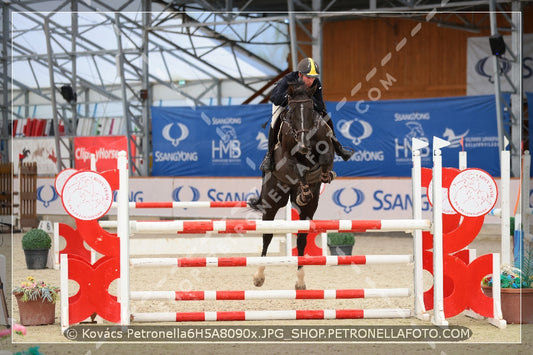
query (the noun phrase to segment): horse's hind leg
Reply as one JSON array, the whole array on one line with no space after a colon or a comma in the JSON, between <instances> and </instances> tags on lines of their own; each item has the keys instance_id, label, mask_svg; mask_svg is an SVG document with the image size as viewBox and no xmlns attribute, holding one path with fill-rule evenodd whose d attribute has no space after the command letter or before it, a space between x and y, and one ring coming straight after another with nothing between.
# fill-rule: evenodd
<instances>
[{"instance_id":1,"label":"horse's hind leg","mask_svg":"<svg viewBox=\"0 0 533 355\"><path fill-rule=\"evenodd\" d=\"M307 233L299 233L297 236L297 244L298 256L304 256L304 253L307 242ZM297 280L295 285L295 289L298 290L305 290L306 286L304 278L305 274L304 271L303 266L298 266L297 275Z\"/></svg>"},{"instance_id":2,"label":"horse's hind leg","mask_svg":"<svg viewBox=\"0 0 533 355\"><path fill-rule=\"evenodd\" d=\"M256 272L253 276L253 282L256 287L260 287L264 284L265 278L264 272L265 268L265 266L259 266L257 271ZM266 256L268 248L269 245L273 237L273 234L263 234L263 246L261 256Z\"/></svg>"},{"instance_id":3,"label":"horse's hind leg","mask_svg":"<svg viewBox=\"0 0 533 355\"><path fill-rule=\"evenodd\" d=\"M267 181L262 185L261 198L261 203L264 208L263 211L262 220L267 221L274 220L276 214L280 207L286 205L288 199L288 195L282 195L279 187L272 179ZM264 271L266 266L259 266L256 273L253 276L253 282L256 287L260 287L264 284L265 278ZM261 255L263 257L267 255L267 251L273 237L272 232L267 234L263 234L263 243ZM271 196L280 196L282 198L274 200ZM272 190L275 192L271 194Z\"/></svg>"},{"instance_id":4,"label":"horse's hind leg","mask_svg":"<svg viewBox=\"0 0 533 355\"><path fill-rule=\"evenodd\" d=\"M311 220L315 213L318 206L318 201L320 193L320 183L315 183L310 186L312 192L315 197L310 203L304 206L295 206L298 210L300 216L300 220ZM307 243L307 233L298 233L297 238L297 246L298 256L304 256ZM297 275L297 280L295 285L295 289L300 290L306 289L306 286L304 278L305 275L303 266L298 266Z\"/></svg>"}]
</instances>

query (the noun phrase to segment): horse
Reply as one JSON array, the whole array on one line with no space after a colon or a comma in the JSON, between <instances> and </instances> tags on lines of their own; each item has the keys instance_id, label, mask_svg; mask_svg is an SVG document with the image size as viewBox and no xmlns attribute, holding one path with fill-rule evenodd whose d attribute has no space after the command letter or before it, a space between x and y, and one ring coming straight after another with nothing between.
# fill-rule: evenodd
<instances>
[{"instance_id":1,"label":"horse","mask_svg":"<svg viewBox=\"0 0 533 355\"><path fill-rule=\"evenodd\" d=\"M259 195L248 199L248 206L253 209L262 213L262 220L274 220L277 211L286 205L289 199L298 212L301 220L311 220L318 206L321 183L330 183L336 176L333 170L334 150L331 139L333 133L331 129L319 113L315 111L312 98L313 89L307 87L300 78L298 81L289 83L288 94L288 105L276 123L281 124L274 152L275 169L271 172L263 173L261 191ZM307 241L307 233L297 233L297 244L298 256L303 256ZM253 277L254 286L261 287L265 282L264 266L260 266ZM297 271L296 289L306 289L303 266L299 265ZM263 237L261 256L266 256L269 245L273 237L273 233L265 233Z\"/></svg>"}]
</instances>

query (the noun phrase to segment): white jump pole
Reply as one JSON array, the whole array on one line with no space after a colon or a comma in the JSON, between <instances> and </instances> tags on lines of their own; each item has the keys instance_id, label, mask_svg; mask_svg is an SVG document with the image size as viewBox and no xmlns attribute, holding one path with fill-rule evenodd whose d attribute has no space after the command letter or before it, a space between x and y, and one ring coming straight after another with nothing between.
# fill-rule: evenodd
<instances>
[{"instance_id":1,"label":"white jump pole","mask_svg":"<svg viewBox=\"0 0 533 355\"><path fill-rule=\"evenodd\" d=\"M292 254L292 233L286 233L286 256L291 256ZM292 220L292 205L289 199L285 208L285 220L290 221Z\"/></svg>"},{"instance_id":2,"label":"white jump pole","mask_svg":"<svg viewBox=\"0 0 533 355\"><path fill-rule=\"evenodd\" d=\"M500 152L501 175L500 214L501 238L501 251L502 263L509 265L511 264L510 249L511 244L510 235L510 151L505 150Z\"/></svg>"},{"instance_id":3,"label":"white jump pole","mask_svg":"<svg viewBox=\"0 0 533 355\"><path fill-rule=\"evenodd\" d=\"M530 154L528 150L525 150L523 156L524 163L523 164L521 196L521 208L522 221L523 241L531 242L532 240L530 233L529 222L530 213L528 213L530 210L529 206L530 186L530 176L531 158Z\"/></svg>"},{"instance_id":4,"label":"white jump pole","mask_svg":"<svg viewBox=\"0 0 533 355\"><path fill-rule=\"evenodd\" d=\"M118 154L119 188L117 195L117 200L119 205L117 211L117 234L120 240L120 278L118 294L119 298L121 316L120 325L130 325L130 305L129 292L130 288L129 269L129 212L128 208L129 176L127 162L127 153L121 150Z\"/></svg>"},{"instance_id":5,"label":"white jump pole","mask_svg":"<svg viewBox=\"0 0 533 355\"><path fill-rule=\"evenodd\" d=\"M60 288L61 292L60 303L61 314L60 318L61 328L62 334L69 326L69 304L68 281L68 272L69 274L68 265L68 254L62 254L60 258L61 261L60 266Z\"/></svg>"},{"instance_id":6,"label":"white jump pole","mask_svg":"<svg viewBox=\"0 0 533 355\"><path fill-rule=\"evenodd\" d=\"M499 277L493 277L492 293L493 301L493 317L488 319L489 323L501 329L506 328L506 322L503 318L501 307L501 281ZM500 255L497 253L493 253L492 268L493 266L493 275L500 275L501 270L500 267Z\"/></svg>"},{"instance_id":7,"label":"white jump pole","mask_svg":"<svg viewBox=\"0 0 533 355\"><path fill-rule=\"evenodd\" d=\"M423 264L422 253L423 249L422 242L422 230L418 229L412 231L413 239L414 276L414 314L418 319L428 320L429 316L426 312L423 297L424 292L423 283ZM421 154L420 150L427 147L430 143L414 138L412 140L412 159L413 163L412 172L412 192L413 210L412 219L422 219L422 213L421 160Z\"/></svg>"},{"instance_id":8,"label":"white jump pole","mask_svg":"<svg viewBox=\"0 0 533 355\"><path fill-rule=\"evenodd\" d=\"M59 250L60 252L59 241L59 223L55 221L54 226L54 244L53 242L54 250L54 269L59 269L60 261L60 257Z\"/></svg>"},{"instance_id":9,"label":"white jump pole","mask_svg":"<svg viewBox=\"0 0 533 355\"><path fill-rule=\"evenodd\" d=\"M459 170L465 170L467 167L467 152L463 151L460 151L459 154Z\"/></svg>"},{"instance_id":10,"label":"white jump pole","mask_svg":"<svg viewBox=\"0 0 533 355\"><path fill-rule=\"evenodd\" d=\"M433 267L434 305L432 323L436 325L443 326L449 325L444 316L443 287L443 232L442 209L443 195L442 190L442 163L441 148L448 146L451 143L437 137L433 137L433 178L432 182L433 192Z\"/></svg>"},{"instance_id":11,"label":"white jump pole","mask_svg":"<svg viewBox=\"0 0 533 355\"><path fill-rule=\"evenodd\" d=\"M90 158L90 170L95 172L97 171L96 166L96 155L93 153L91 153ZM96 254L95 250L91 248L91 264L95 265L94 264L96 261Z\"/></svg>"},{"instance_id":12,"label":"white jump pole","mask_svg":"<svg viewBox=\"0 0 533 355\"><path fill-rule=\"evenodd\" d=\"M327 250L327 233L325 232L321 232L323 233L320 233L321 238L322 254L323 256L327 256L328 255Z\"/></svg>"}]
</instances>

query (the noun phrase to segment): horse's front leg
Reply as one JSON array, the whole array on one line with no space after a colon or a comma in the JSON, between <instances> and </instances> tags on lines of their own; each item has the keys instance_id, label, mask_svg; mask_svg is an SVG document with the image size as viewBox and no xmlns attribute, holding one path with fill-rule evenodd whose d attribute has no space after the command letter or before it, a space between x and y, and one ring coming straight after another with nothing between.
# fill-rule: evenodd
<instances>
[{"instance_id":1,"label":"horse's front leg","mask_svg":"<svg viewBox=\"0 0 533 355\"><path fill-rule=\"evenodd\" d=\"M333 147L330 143L329 149L319 156L319 162L321 169L321 183L331 183L336 177L336 173L332 170L333 166L333 161L334 157L332 151L333 153Z\"/></svg>"},{"instance_id":2,"label":"horse's front leg","mask_svg":"<svg viewBox=\"0 0 533 355\"><path fill-rule=\"evenodd\" d=\"M265 266L259 266L256 272L253 276L253 282L256 287L260 287L264 284L265 278L264 272L265 268ZM262 257L266 256L269 245L273 237L273 234L263 234L263 246L261 254Z\"/></svg>"},{"instance_id":3,"label":"horse's front leg","mask_svg":"<svg viewBox=\"0 0 533 355\"><path fill-rule=\"evenodd\" d=\"M304 253L307 241L307 233L299 233L297 236L297 244L298 256L304 256ZM304 278L305 275L303 267L303 266L298 265L297 276L297 281L295 285L295 289L298 290L305 290L306 286Z\"/></svg>"},{"instance_id":4,"label":"horse's front leg","mask_svg":"<svg viewBox=\"0 0 533 355\"><path fill-rule=\"evenodd\" d=\"M308 183L307 179L307 175L305 175L300 182L300 187L299 192L296 198L296 203L300 206L304 206L308 204L313 198L314 197L309 184Z\"/></svg>"},{"instance_id":5,"label":"horse's front leg","mask_svg":"<svg viewBox=\"0 0 533 355\"><path fill-rule=\"evenodd\" d=\"M322 166L321 169L321 175L320 175L322 184L323 183L330 183L336 178L336 174L334 171L330 170L328 166Z\"/></svg>"}]
</instances>

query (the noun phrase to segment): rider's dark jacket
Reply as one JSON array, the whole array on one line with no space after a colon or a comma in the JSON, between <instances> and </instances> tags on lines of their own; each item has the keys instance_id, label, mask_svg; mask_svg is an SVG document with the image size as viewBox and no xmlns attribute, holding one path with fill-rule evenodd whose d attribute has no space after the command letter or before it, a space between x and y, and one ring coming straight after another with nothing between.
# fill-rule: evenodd
<instances>
[{"instance_id":1,"label":"rider's dark jacket","mask_svg":"<svg viewBox=\"0 0 533 355\"><path fill-rule=\"evenodd\" d=\"M283 78L278 81L271 92L270 96L270 100L274 105L286 107L288 103L287 93L289 84L288 83L299 79L298 71L294 71L285 75ZM323 98L322 85L319 79L316 78L311 86L314 90L313 98L314 106L315 110L323 115L327 113L327 112Z\"/></svg>"}]
</instances>

